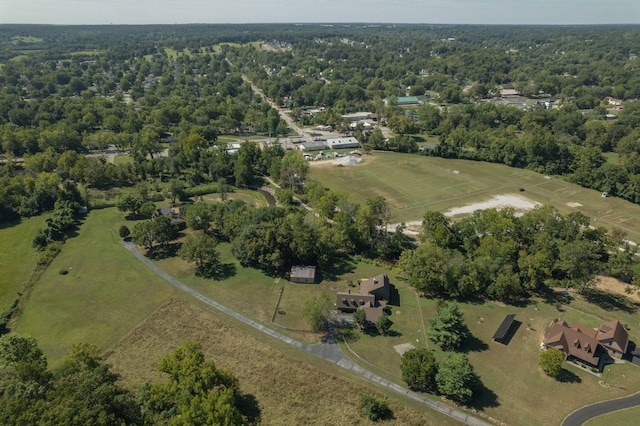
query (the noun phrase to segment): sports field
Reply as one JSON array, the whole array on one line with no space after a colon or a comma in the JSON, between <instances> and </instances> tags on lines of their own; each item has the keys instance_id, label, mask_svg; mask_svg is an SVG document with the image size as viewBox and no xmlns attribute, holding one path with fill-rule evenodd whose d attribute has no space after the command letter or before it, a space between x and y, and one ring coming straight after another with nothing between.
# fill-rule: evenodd
<instances>
[{"instance_id":1,"label":"sports field","mask_svg":"<svg viewBox=\"0 0 640 426\"><path fill-rule=\"evenodd\" d=\"M592 218L592 224L620 228L628 232L631 240L640 242L640 206L615 197L603 198L601 192L583 188L555 177L545 176L528 170L511 168L503 165L465 160L444 159L410 154L386 153L376 153L364 157L359 165L343 167L320 163L312 163L309 176L332 190L349 192L351 202L364 203L367 198L383 196L392 208L394 222L420 221L426 211L433 210L444 212L450 209L488 200L496 195L515 194L541 204L551 204L563 212L580 211Z\"/></svg>"}]
</instances>

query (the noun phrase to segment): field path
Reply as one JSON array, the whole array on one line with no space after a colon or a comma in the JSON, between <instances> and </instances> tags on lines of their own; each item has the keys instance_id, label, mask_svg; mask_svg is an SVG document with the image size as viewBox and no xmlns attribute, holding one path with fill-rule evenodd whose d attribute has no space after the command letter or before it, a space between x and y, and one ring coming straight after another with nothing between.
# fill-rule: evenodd
<instances>
[{"instance_id":1,"label":"field path","mask_svg":"<svg viewBox=\"0 0 640 426\"><path fill-rule=\"evenodd\" d=\"M122 241L121 244L154 272L174 286L206 304L270 336L339 366L370 381L374 382L390 390L422 403L467 425L480 426L488 426L488 424L462 411L450 407L411 391L372 373L356 364L347 357L336 343L307 344L300 342L267 327L243 315L210 299L187 286L168 274L148 259L139 251L134 243Z\"/></svg>"}]
</instances>

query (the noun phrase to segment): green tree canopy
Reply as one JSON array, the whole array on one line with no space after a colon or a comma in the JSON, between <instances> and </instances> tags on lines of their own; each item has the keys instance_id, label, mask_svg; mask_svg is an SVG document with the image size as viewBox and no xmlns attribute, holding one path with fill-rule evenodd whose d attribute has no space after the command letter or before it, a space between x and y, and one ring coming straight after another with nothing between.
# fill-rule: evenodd
<instances>
[{"instance_id":1,"label":"green tree canopy","mask_svg":"<svg viewBox=\"0 0 640 426\"><path fill-rule=\"evenodd\" d=\"M436 376L437 387L439 392L461 403L466 403L472 398L474 391L480 383L479 377L475 373L465 354L455 353L450 355L440 363L438 372Z\"/></svg>"},{"instance_id":2,"label":"green tree canopy","mask_svg":"<svg viewBox=\"0 0 640 426\"><path fill-rule=\"evenodd\" d=\"M450 351L459 349L462 345L468 336L468 331L463 319L463 315L456 302L449 302L443 304L438 310L437 316L429 320L429 327L427 331L428 337L445 351Z\"/></svg>"},{"instance_id":3,"label":"green tree canopy","mask_svg":"<svg viewBox=\"0 0 640 426\"><path fill-rule=\"evenodd\" d=\"M553 348L549 348L541 353L539 359L539 363L541 367L545 372L545 373L551 377L556 378L561 374L562 370L562 365L565 359L564 353L557 349Z\"/></svg>"},{"instance_id":4,"label":"green tree canopy","mask_svg":"<svg viewBox=\"0 0 640 426\"><path fill-rule=\"evenodd\" d=\"M199 273L206 276L213 276L218 270L220 266L220 255L216 248L217 242L215 238L201 231L197 232L186 237L179 252L180 257L188 262L195 263Z\"/></svg>"},{"instance_id":5,"label":"green tree canopy","mask_svg":"<svg viewBox=\"0 0 640 426\"><path fill-rule=\"evenodd\" d=\"M248 424L248 420L242 413L238 406L240 397L238 382L231 372L218 369L212 361L206 360L199 342L191 341L186 341L162 360L158 368L162 372L168 375L167 381L144 386L143 402L149 410L147 421L152 424L163 419L171 418L170 424L177 425L241 425Z\"/></svg>"},{"instance_id":6,"label":"green tree canopy","mask_svg":"<svg viewBox=\"0 0 640 426\"><path fill-rule=\"evenodd\" d=\"M118 375L112 372L110 366L101 361L98 348L92 345L84 344L73 345L62 366L52 372L46 370L47 360L33 338L11 334L0 338L0 363L2 374L0 374L0 424L13 425L24 424L79 425L142 425L142 419L140 410L135 400L128 392L117 385Z\"/></svg>"},{"instance_id":7,"label":"green tree canopy","mask_svg":"<svg viewBox=\"0 0 640 426\"><path fill-rule=\"evenodd\" d=\"M321 332L326 331L331 319L331 312L333 309L333 304L328 295L322 293L305 300L303 308L303 315L307 323L314 332Z\"/></svg>"},{"instance_id":8,"label":"green tree canopy","mask_svg":"<svg viewBox=\"0 0 640 426\"><path fill-rule=\"evenodd\" d=\"M422 348L413 348L403 354L401 364L402 378L412 390L425 391L432 392L436 390L436 383L435 379L438 371L438 364L432 352Z\"/></svg>"}]
</instances>

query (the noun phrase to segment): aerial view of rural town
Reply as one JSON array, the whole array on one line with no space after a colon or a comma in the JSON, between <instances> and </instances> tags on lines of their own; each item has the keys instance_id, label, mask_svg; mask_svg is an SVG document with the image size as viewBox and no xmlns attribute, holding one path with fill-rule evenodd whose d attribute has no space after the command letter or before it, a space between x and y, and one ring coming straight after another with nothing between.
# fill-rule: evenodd
<instances>
[{"instance_id":1,"label":"aerial view of rural town","mask_svg":"<svg viewBox=\"0 0 640 426\"><path fill-rule=\"evenodd\" d=\"M100 5L124 2L64 0L64 16L41 1L0 8L0 425L636 425L640 416L640 159L640 6L628 5L629 23L613 16L564 22L494 21L465 14L464 21L426 16L388 15L391 23L378 14L356 16L349 1L342 17L304 20L320 8L305 0L278 19L254 0L246 0L247 14L225 21L183 10L153 12L147 0L131 6L131 22ZM391 13L390 3L411 15L410 3L375 1L366 7ZM274 8L291 2L265 1Z\"/></svg>"}]
</instances>

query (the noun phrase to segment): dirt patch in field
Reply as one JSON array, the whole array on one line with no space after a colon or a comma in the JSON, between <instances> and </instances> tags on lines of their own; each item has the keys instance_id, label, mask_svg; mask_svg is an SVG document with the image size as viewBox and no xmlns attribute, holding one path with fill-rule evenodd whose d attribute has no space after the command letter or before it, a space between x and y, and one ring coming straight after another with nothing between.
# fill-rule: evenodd
<instances>
[{"instance_id":1,"label":"dirt patch in field","mask_svg":"<svg viewBox=\"0 0 640 426\"><path fill-rule=\"evenodd\" d=\"M540 204L529 199L530 198L515 194L502 194L493 196L490 200L480 202L461 207L451 209L444 213L444 215L450 217L459 215L470 214L477 210L484 210L492 208L500 209L510 207L516 210L516 212L521 213L531 210Z\"/></svg>"},{"instance_id":2,"label":"dirt patch in field","mask_svg":"<svg viewBox=\"0 0 640 426\"><path fill-rule=\"evenodd\" d=\"M394 348L398 354L402 355L401 356L406 352L410 350L415 348L414 344L406 343L405 344L401 344L394 346Z\"/></svg>"},{"instance_id":3,"label":"dirt patch in field","mask_svg":"<svg viewBox=\"0 0 640 426\"><path fill-rule=\"evenodd\" d=\"M159 361L185 340L196 340L201 342L206 358L214 361L217 367L231 370L239 380L242 392L253 395L258 402L261 412L261 424L270 425L367 425L374 424L360 416L359 399L362 394L381 396L368 387L326 372L276 349L249 335L243 330L220 320L208 310L181 300L173 300L151 315L105 354L106 361L113 365L114 371L121 375L123 384L131 390L144 381L165 381L165 375L157 371ZM407 407L397 400L389 399L388 403L396 418L391 424L414 425L453 423L427 409L422 413Z\"/></svg>"},{"instance_id":4,"label":"dirt patch in field","mask_svg":"<svg viewBox=\"0 0 640 426\"><path fill-rule=\"evenodd\" d=\"M610 277L598 276L595 280L595 288L612 293L624 296L636 302L640 302L640 296L635 288L632 293L628 293L624 290L630 286L622 282L615 278Z\"/></svg>"},{"instance_id":5,"label":"dirt patch in field","mask_svg":"<svg viewBox=\"0 0 640 426\"><path fill-rule=\"evenodd\" d=\"M493 196L491 199L461 207L453 208L443 214L448 217L470 214L478 210L483 210L493 208L500 209L510 207L516 211L516 214L522 214L540 205L540 203L533 201L526 197L515 194L503 194ZM420 233L423 221L411 221L405 223L406 227L404 233L412 236L416 236ZM394 232L399 224L395 223L387 226L387 232Z\"/></svg>"}]
</instances>

